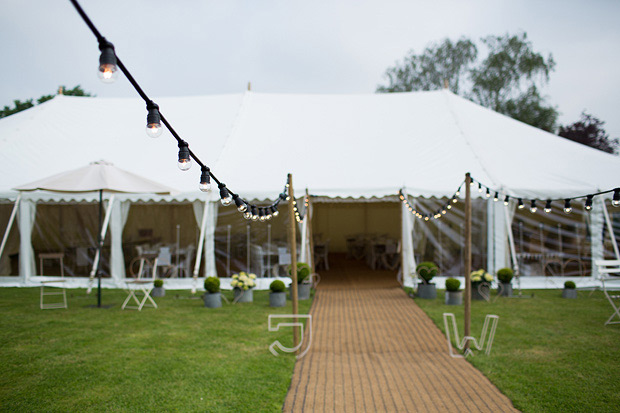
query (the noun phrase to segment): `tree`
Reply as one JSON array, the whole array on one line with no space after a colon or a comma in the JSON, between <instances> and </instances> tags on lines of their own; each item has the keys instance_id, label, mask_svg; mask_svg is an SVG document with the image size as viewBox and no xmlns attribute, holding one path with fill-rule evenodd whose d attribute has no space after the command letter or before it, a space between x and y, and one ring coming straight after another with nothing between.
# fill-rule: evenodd
<instances>
[{"instance_id":1,"label":"tree","mask_svg":"<svg viewBox=\"0 0 620 413\"><path fill-rule=\"evenodd\" d=\"M600 150L612 154L617 154L619 139L610 139L608 134L603 128L605 122L583 111L580 120L570 125L564 126L560 126L559 131L559 136Z\"/></svg>"},{"instance_id":2,"label":"tree","mask_svg":"<svg viewBox=\"0 0 620 413\"><path fill-rule=\"evenodd\" d=\"M436 90L444 87L444 81L448 82L450 90L458 94L460 86L477 56L477 48L471 40L462 37L455 44L449 39L445 39L440 43L432 44L424 50L422 54L416 56L412 50L403 63L387 70L386 75L389 80L389 86L378 86L377 92L399 92L423 90Z\"/></svg>"},{"instance_id":3,"label":"tree","mask_svg":"<svg viewBox=\"0 0 620 413\"><path fill-rule=\"evenodd\" d=\"M487 53L485 58L476 64L477 47L470 39L462 38L454 44L448 39L426 48L422 54L416 56L412 51L403 64L398 64L385 72L390 85L377 87L377 92L390 92L440 89L447 80L450 90L480 104L524 122L548 131L554 131L558 115L556 108L547 104L539 92L540 87L548 82L550 72L554 70L555 63L551 55L546 58L534 51L525 33L515 35L489 36L481 39L482 44L486 47Z\"/></svg>"},{"instance_id":4,"label":"tree","mask_svg":"<svg viewBox=\"0 0 620 413\"><path fill-rule=\"evenodd\" d=\"M29 99L24 101L16 100L13 101L13 107L5 106L0 112L0 118L2 118L32 107L35 106L33 99ZM59 92L62 91L61 95L62 94L68 96L86 96L88 97L93 96L92 94L83 90L79 84L72 89L67 89L64 85L59 87ZM44 95L37 99L37 104L43 103L54 98L55 95Z\"/></svg>"}]
</instances>

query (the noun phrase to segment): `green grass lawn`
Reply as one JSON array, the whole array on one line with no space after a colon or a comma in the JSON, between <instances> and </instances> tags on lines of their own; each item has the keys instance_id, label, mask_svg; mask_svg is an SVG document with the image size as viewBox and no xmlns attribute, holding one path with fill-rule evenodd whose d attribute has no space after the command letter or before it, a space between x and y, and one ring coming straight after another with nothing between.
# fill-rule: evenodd
<instances>
[{"instance_id":1,"label":"green grass lawn","mask_svg":"<svg viewBox=\"0 0 620 413\"><path fill-rule=\"evenodd\" d=\"M156 299L159 309L146 308L141 311L119 309L127 293L121 290L103 290L103 303L114 307L104 309L90 308L96 301L96 294L86 295L84 290L68 290L69 310L39 310L39 288L0 288L0 411L182 411L275 412L281 410L291 380L295 359L293 355L273 356L268 349L270 343L277 339L286 345L292 345L291 328L270 334L267 329L268 314L289 314L292 310L290 300L284 308L273 309L268 306L268 291L254 291L254 303L227 305L219 309L206 309L200 299L191 299L189 291L167 291L166 297ZM300 301L300 314L309 312L310 301Z\"/></svg>"},{"instance_id":2,"label":"green grass lawn","mask_svg":"<svg viewBox=\"0 0 620 413\"><path fill-rule=\"evenodd\" d=\"M480 337L485 314L496 314L500 317L491 355L487 356L480 352L467 359L481 371L505 394L512 400L516 408L526 412L620 412L620 324L604 326L604 323L612 313L612 309L602 292L596 292L589 298L590 292L579 292L576 300L562 299L560 290L537 290L531 299L501 298L494 302L472 301L472 336ZM463 306L444 306L444 291L438 291L438 298L434 300L416 299L416 303L428 314L445 334L442 313L449 312L455 313L461 339L463 335Z\"/></svg>"}]
</instances>

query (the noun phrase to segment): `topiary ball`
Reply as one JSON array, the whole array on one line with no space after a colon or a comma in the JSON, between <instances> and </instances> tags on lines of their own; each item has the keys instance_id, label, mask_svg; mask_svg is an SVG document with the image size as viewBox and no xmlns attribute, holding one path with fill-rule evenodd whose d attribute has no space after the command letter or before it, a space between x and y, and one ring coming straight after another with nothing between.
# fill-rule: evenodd
<instances>
[{"instance_id":1,"label":"topiary ball","mask_svg":"<svg viewBox=\"0 0 620 413\"><path fill-rule=\"evenodd\" d=\"M300 284L310 276L310 266L306 263L302 262L298 262L297 265L297 283ZM289 266L289 275L291 275L291 270Z\"/></svg>"},{"instance_id":2,"label":"topiary ball","mask_svg":"<svg viewBox=\"0 0 620 413\"><path fill-rule=\"evenodd\" d=\"M204 282L204 287L206 291L212 294L215 293L220 292L220 279L216 277L210 276L212 277L207 277Z\"/></svg>"},{"instance_id":3,"label":"topiary ball","mask_svg":"<svg viewBox=\"0 0 620 413\"><path fill-rule=\"evenodd\" d=\"M155 279L157 280L154 280L154 287L157 288L161 288L163 285L163 280L159 279Z\"/></svg>"},{"instance_id":4,"label":"topiary ball","mask_svg":"<svg viewBox=\"0 0 620 413\"><path fill-rule=\"evenodd\" d=\"M438 272L438 266L432 262L421 262L416 268L417 275L424 280L424 283L429 283L432 278L436 276Z\"/></svg>"},{"instance_id":5,"label":"topiary ball","mask_svg":"<svg viewBox=\"0 0 620 413\"><path fill-rule=\"evenodd\" d=\"M454 278L450 278L446 279L445 284L446 290L451 292L455 292L459 291L459 290L461 283L458 279Z\"/></svg>"},{"instance_id":6,"label":"topiary ball","mask_svg":"<svg viewBox=\"0 0 620 413\"><path fill-rule=\"evenodd\" d=\"M576 284L572 281L566 281L564 284L564 288L569 289L574 289L576 288Z\"/></svg>"},{"instance_id":7,"label":"topiary ball","mask_svg":"<svg viewBox=\"0 0 620 413\"><path fill-rule=\"evenodd\" d=\"M286 287L283 281L279 280L274 280L270 285L270 290L275 293L282 292L284 292L286 288Z\"/></svg>"},{"instance_id":8,"label":"topiary ball","mask_svg":"<svg viewBox=\"0 0 620 413\"><path fill-rule=\"evenodd\" d=\"M505 283L510 283L513 277L514 277L514 273L512 269L510 268L503 268L499 270L498 269L497 276L500 282Z\"/></svg>"}]
</instances>

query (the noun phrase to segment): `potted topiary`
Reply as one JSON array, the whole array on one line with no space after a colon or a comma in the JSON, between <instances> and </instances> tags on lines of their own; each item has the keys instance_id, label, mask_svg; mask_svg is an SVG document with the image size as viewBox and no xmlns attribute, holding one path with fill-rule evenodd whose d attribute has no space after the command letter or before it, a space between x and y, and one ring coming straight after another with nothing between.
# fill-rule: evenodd
<instances>
[{"instance_id":1,"label":"potted topiary","mask_svg":"<svg viewBox=\"0 0 620 413\"><path fill-rule=\"evenodd\" d=\"M417 296L424 299L434 299L437 297L435 284L430 282L438 273L438 269L437 265L432 262L422 262L416 266L416 274L420 277L421 281L418 285L418 289Z\"/></svg>"},{"instance_id":2,"label":"potted topiary","mask_svg":"<svg viewBox=\"0 0 620 413\"><path fill-rule=\"evenodd\" d=\"M163 286L164 283L162 279L155 279L153 283L154 287L151 293L151 296L156 297L164 297L165 295L165 290Z\"/></svg>"},{"instance_id":3,"label":"potted topiary","mask_svg":"<svg viewBox=\"0 0 620 413\"><path fill-rule=\"evenodd\" d=\"M572 281L566 281L564 284L564 288L562 293L562 297L565 298L572 299L576 299L577 297L576 284Z\"/></svg>"},{"instance_id":4,"label":"potted topiary","mask_svg":"<svg viewBox=\"0 0 620 413\"><path fill-rule=\"evenodd\" d=\"M490 301L490 284L493 280L493 276L482 269L472 272L470 276L471 284L471 298L474 300L483 300Z\"/></svg>"},{"instance_id":5,"label":"potted topiary","mask_svg":"<svg viewBox=\"0 0 620 413\"><path fill-rule=\"evenodd\" d=\"M510 268L503 268L497 271L497 277L502 286L498 286L498 291L499 295L508 297L512 297L512 288L511 281L514 276L514 271Z\"/></svg>"},{"instance_id":6,"label":"potted topiary","mask_svg":"<svg viewBox=\"0 0 620 413\"><path fill-rule=\"evenodd\" d=\"M233 288L234 298L234 303L241 302L253 302L253 289L256 285L255 278L256 280L256 275L252 273L248 274L244 272L240 272L239 274L233 274L231 284Z\"/></svg>"},{"instance_id":7,"label":"potted topiary","mask_svg":"<svg viewBox=\"0 0 620 413\"><path fill-rule=\"evenodd\" d=\"M222 306L221 301L220 284L220 280L216 277L212 276L206 278L204 282L204 287L206 291L203 297L205 307L212 308L218 308Z\"/></svg>"},{"instance_id":8,"label":"potted topiary","mask_svg":"<svg viewBox=\"0 0 620 413\"><path fill-rule=\"evenodd\" d=\"M455 278L447 278L445 284L446 289L445 300L445 304L450 305L462 305L462 291L459 290L461 282Z\"/></svg>"},{"instance_id":9,"label":"potted topiary","mask_svg":"<svg viewBox=\"0 0 620 413\"><path fill-rule=\"evenodd\" d=\"M270 307L284 307L286 304L286 287L283 281L279 280L274 280L270 285L270 296L269 294Z\"/></svg>"},{"instance_id":10,"label":"potted topiary","mask_svg":"<svg viewBox=\"0 0 620 413\"><path fill-rule=\"evenodd\" d=\"M306 300L310 298L311 285L310 280L310 274L311 272L310 267L307 263L301 262L297 262L297 282L298 300ZM289 276L291 273L291 269L289 266Z\"/></svg>"}]
</instances>

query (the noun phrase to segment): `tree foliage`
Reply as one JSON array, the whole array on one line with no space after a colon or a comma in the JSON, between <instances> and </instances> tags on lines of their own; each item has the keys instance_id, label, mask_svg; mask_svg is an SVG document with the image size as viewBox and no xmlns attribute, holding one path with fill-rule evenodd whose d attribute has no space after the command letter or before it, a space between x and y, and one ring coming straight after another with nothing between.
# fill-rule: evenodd
<instances>
[{"instance_id":1,"label":"tree foliage","mask_svg":"<svg viewBox=\"0 0 620 413\"><path fill-rule=\"evenodd\" d=\"M455 93L460 93L460 87L477 56L477 46L470 40L463 37L456 42L446 39L439 43L432 44L424 50L423 54L417 55L412 52L405 59L403 63L387 70L386 75L390 81L388 86L378 86L377 92L401 92L423 90L434 90L441 89L444 85L444 81L448 82L450 89Z\"/></svg>"},{"instance_id":2,"label":"tree foliage","mask_svg":"<svg viewBox=\"0 0 620 413\"><path fill-rule=\"evenodd\" d=\"M478 62L478 47L470 40L463 37L454 43L448 39L428 47L418 56L412 50L402 63L387 69L386 74L389 84L377 87L377 92L394 92L441 89L446 81L450 90L486 107L547 131L554 131L558 115L557 110L546 103L538 90L549 81L549 75L555 67L555 63L551 55L545 57L535 51L525 32L516 35L488 36L480 40L486 51L486 56Z\"/></svg>"},{"instance_id":3,"label":"tree foliage","mask_svg":"<svg viewBox=\"0 0 620 413\"><path fill-rule=\"evenodd\" d=\"M24 101L18 100L17 99L13 101L13 107L5 106L0 111L0 118L6 117L32 107L36 105L33 103L33 99L28 99ZM86 96L88 97L93 96L92 94L83 90L80 85L78 85L71 89L68 89L64 86L60 86L59 89L63 91L62 94L68 96ZM44 95L36 100L36 104L40 104L52 99L56 95Z\"/></svg>"},{"instance_id":4,"label":"tree foliage","mask_svg":"<svg viewBox=\"0 0 620 413\"><path fill-rule=\"evenodd\" d=\"M605 122L600 120L592 115L583 111L580 120L572 124L565 126L560 126L559 131L559 136L600 150L612 154L616 154L618 149L619 139L610 139L609 134L602 128Z\"/></svg>"}]
</instances>

